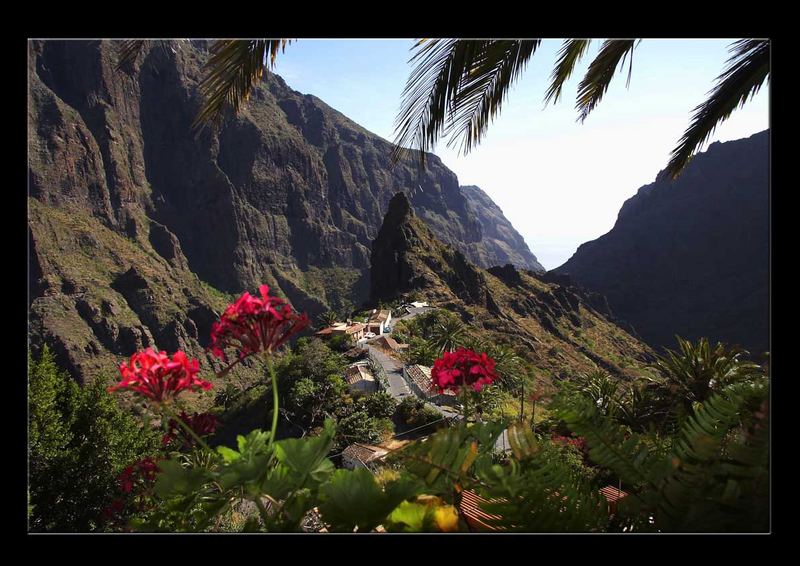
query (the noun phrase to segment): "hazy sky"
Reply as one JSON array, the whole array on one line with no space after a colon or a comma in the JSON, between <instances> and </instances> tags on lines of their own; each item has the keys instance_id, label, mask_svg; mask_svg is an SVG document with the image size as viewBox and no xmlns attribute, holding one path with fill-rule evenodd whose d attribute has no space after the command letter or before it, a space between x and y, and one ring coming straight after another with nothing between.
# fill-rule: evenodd
<instances>
[{"instance_id":1,"label":"hazy sky","mask_svg":"<svg viewBox=\"0 0 800 566\"><path fill-rule=\"evenodd\" d=\"M726 63L730 40L680 40L645 40L635 49L630 87L626 89L627 67L617 74L603 100L583 124L578 123L574 103L578 83L601 44L596 40L564 89L559 103L544 108L543 99L561 40L545 40L515 84L483 142L467 156L460 156L443 141L433 151L457 174L461 185L478 185L497 203L547 270L563 264L582 243L599 237L613 228L620 206L642 186L651 182L666 165L670 152L688 126L692 110L703 101ZM367 129L387 139L394 140L394 124L405 83L409 75L412 40L323 40L301 39L288 46L274 68L294 90L315 95ZM768 84L757 96L718 128L709 142L744 138L768 127Z\"/></svg>"}]
</instances>

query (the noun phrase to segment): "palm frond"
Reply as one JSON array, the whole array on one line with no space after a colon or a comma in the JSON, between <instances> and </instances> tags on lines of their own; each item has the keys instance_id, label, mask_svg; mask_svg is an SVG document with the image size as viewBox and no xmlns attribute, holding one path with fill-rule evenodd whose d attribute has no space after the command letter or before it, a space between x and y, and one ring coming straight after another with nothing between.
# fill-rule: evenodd
<instances>
[{"instance_id":1,"label":"palm frond","mask_svg":"<svg viewBox=\"0 0 800 566\"><path fill-rule=\"evenodd\" d=\"M147 43L145 40L127 40L120 42L117 51L117 69L130 69L135 63Z\"/></svg>"},{"instance_id":2,"label":"palm frond","mask_svg":"<svg viewBox=\"0 0 800 566\"><path fill-rule=\"evenodd\" d=\"M607 90L618 66L624 65L626 59L630 53L628 80L629 84L632 68L633 50L637 44L636 40L606 40L602 45L600 51L590 65L578 88L578 94L576 106L579 112L579 119L582 123L589 114L598 104Z\"/></svg>"},{"instance_id":3,"label":"palm frond","mask_svg":"<svg viewBox=\"0 0 800 566\"><path fill-rule=\"evenodd\" d=\"M413 47L418 52L409 60L414 66L402 94L402 103L395 125L396 134L391 162L396 163L409 153L409 148L416 148L420 163L425 166L425 152L431 149L439 137L454 99L455 94L464 77L475 64L476 56L489 41L468 41L453 39L419 39Z\"/></svg>"},{"instance_id":4,"label":"palm frond","mask_svg":"<svg viewBox=\"0 0 800 566\"><path fill-rule=\"evenodd\" d=\"M754 97L770 74L770 45L768 40L740 40L731 44L730 50L733 54L728 61L728 66L717 79L718 83L710 92L708 99L695 109L691 124L672 153L665 172L672 179L676 178L688 163L692 156L709 138L718 124L724 121L738 108Z\"/></svg>"},{"instance_id":5,"label":"palm frond","mask_svg":"<svg viewBox=\"0 0 800 566\"><path fill-rule=\"evenodd\" d=\"M512 85L542 41L538 39L522 41L501 40L489 42L481 46L475 58L474 64L459 84L453 96L445 134L451 136L447 146L452 147L460 142L460 152L464 155L480 142L491 122L497 114Z\"/></svg>"},{"instance_id":6,"label":"palm frond","mask_svg":"<svg viewBox=\"0 0 800 566\"><path fill-rule=\"evenodd\" d=\"M230 105L237 114L242 104L248 99L253 87L261 78L265 70L273 66L279 50L282 52L291 40L283 39L269 39L267 40L220 40L215 42L211 48L211 56L206 65L207 72L199 87L203 98L202 106L194 122L194 128L199 129L210 123L218 124L223 116L226 105Z\"/></svg>"},{"instance_id":7,"label":"palm frond","mask_svg":"<svg viewBox=\"0 0 800 566\"><path fill-rule=\"evenodd\" d=\"M582 40L572 39L570 40L565 40L563 45L558 54L558 59L551 78L551 83L546 93L545 100L545 105L551 102L557 103L564 85L570 77L575 67L585 53L591 41L592 40Z\"/></svg>"}]
</instances>

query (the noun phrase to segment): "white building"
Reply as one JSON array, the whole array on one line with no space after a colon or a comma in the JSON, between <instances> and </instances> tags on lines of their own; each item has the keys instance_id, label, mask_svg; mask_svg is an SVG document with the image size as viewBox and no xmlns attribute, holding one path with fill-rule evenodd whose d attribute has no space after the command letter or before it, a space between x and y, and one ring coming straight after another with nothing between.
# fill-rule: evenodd
<instances>
[{"instance_id":1,"label":"white building","mask_svg":"<svg viewBox=\"0 0 800 566\"><path fill-rule=\"evenodd\" d=\"M388 327L392 317L391 310L387 309L381 310L373 309L373 311L367 322L367 329L369 332L373 332L377 335L383 334L386 327Z\"/></svg>"}]
</instances>

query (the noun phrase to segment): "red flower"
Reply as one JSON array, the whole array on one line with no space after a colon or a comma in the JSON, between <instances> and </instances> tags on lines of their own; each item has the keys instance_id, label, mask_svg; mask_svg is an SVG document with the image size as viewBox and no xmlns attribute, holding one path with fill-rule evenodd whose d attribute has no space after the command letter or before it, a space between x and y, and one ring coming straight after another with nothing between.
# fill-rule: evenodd
<instances>
[{"instance_id":1,"label":"red flower","mask_svg":"<svg viewBox=\"0 0 800 566\"><path fill-rule=\"evenodd\" d=\"M199 362L195 360L189 360L185 353L181 351L176 352L171 360L164 351L156 353L151 347L143 352L137 352L131 358L128 364L121 364L119 369L123 380L118 384L108 388L109 393L121 389L130 389L158 402L174 398L182 391L186 389L194 390L199 388L205 390L211 389L212 384L197 377L199 370Z\"/></svg>"},{"instance_id":2,"label":"red flower","mask_svg":"<svg viewBox=\"0 0 800 566\"><path fill-rule=\"evenodd\" d=\"M269 287L262 284L259 289L262 298L253 297L245 291L236 302L228 306L220 320L212 325L211 336L211 352L218 358L227 361L224 349L235 348L239 350L239 359L262 351L271 352L283 345L289 338L304 329L309 323L307 315L294 312L287 302L279 298L268 295Z\"/></svg>"},{"instance_id":3,"label":"red flower","mask_svg":"<svg viewBox=\"0 0 800 566\"><path fill-rule=\"evenodd\" d=\"M433 385L441 392L447 389L457 390L463 386L471 386L474 390L479 392L484 385L488 385L498 378L495 372L495 361L484 353L478 354L471 350L460 348L454 352L445 352L441 358L435 361L431 373Z\"/></svg>"},{"instance_id":4,"label":"red flower","mask_svg":"<svg viewBox=\"0 0 800 566\"><path fill-rule=\"evenodd\" d=\"M118 477L117 480L120 486L120 489L125 493L131 493L133 486L133 466L127 466L123 471Z\"/></svg>"},{"instance_id":5,"label":"red flower","mask_svg":"<svg viewBox=\"0 0 800 566\"><path fill-rule=\"evenodd\" d=\"M151 482L155 480L157 473L159 469L155 461L151 457L147 457L125 468L120 474L117 479L121 490L125 493L130 493L133 489L135 483L140 479L146 482Z\"/></svg>"},{"instance_id":6,"label":"red flower","mask_svg":"<svg viewBox=\"0 0 800 566\"><path fill-rule=\"evenodd\" d=\"M114 519L121 513L124 508L125 503L121 498L117 498L112 501L110 505L104 508L102 512L102 516L106 521L110 521Z\"/></svg>"},{"instance_id":7,"label":"red flower","mask_svg":"<svg viewBox=\"0 0 800 566\"><path fill-rule=\"evenodd\" d=\"M214 433L217 425L217 420L215 416L208 413L199 414L195 413L191 417L184 412L180 413L179 418L185 423L200 437ZM169 423L168 430L162 439L162 444L166 446L177 437L177 432L180 431L184 444L192 444L194 440L175 419L171 419Z\"/></svg>"}]
</instances>

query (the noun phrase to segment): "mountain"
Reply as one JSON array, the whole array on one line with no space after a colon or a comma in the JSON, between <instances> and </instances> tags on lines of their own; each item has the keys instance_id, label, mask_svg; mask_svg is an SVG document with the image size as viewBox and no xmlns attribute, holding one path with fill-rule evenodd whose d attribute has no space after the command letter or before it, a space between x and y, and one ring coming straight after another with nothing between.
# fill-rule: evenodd
<instances>
[{"instance_id":1,"label":"mountain","mask_svg":"<svg viewBox=\"0 0 800 566\"><path fill-rule=\"evenodd\" d=\"M512 264L519 268L526 269L543 273L545 269L530 250L522 237L505 217L502 211L491 199L486 193L476 186L461 186L461 191L475 211L483 233L483 237L479 245L471 245L469 256L478 266L489 267L496 265Z\"/></svg>"},{"instance_id":2,"label":"mountain","mask_svg":"<svg viewBox=\"0 0 800 566\"><path fill-rule=\"evenodd\" d=\"M583 244L565 264L553 271L567 275L578 284L606 296L614 313L632 324L638 333L653 346L675 347L674 334L694 340L700 337L736 344L758 353L769 350L769 130L739 140L711 144L706 152L696 155L678 180L668 182L660 173L655 182L640 188L637 194L624 203L612 230L596 240Z\"/></svg>"},{"instance_id":3,"label":"mountain","mask_svg":"<svg viewBox=\"0 0 800 566\"><path fill-rule=\"evenodd\" d=\"M498 266L485 270L474 265L457 249L441 242L415 213L405 194L399 193L392 198L382 226L372 246L371 263L371 301L376 302L415 297L456 313L467 323L488 336L495 337L520 345L528 358L547 376L567 377L577 371L590 371L599 367L619 377L635 375L637 368L652 359L652 350L614 323L604 297L561 282L558 278L516 268L512 265Z\"/></svg>"},{"instance_id":4,"label":"mountain","mask_svg":"<svg viewBox=\"0 0 800 566\"><path fill-rule=\"evenodd\" d=\"M390 168L391 144L361 127L313 96L298 94L272 73L255 90L240 116L228 116L217 130L192 131L191 124L202 101L198 90L208 46L204 41L152 41L132 67L118 70L114 43L102 41L30 41L29 46L28 136L29 156L30 337L34 351L46 341L77 379L113 369L119 359L148 344L169 350L180 347L200 357L212 321L231 296L265 283L312 316L331 308L344 313L368 297L370 249L393 193L407 191L416 212L442 241L454 245L479 266L536 259L506 220L501 233L482 224L490 204L479 210L461 190L456 175L432 154L423 173L409 160Z\"/></svg>"}]
</instances>

